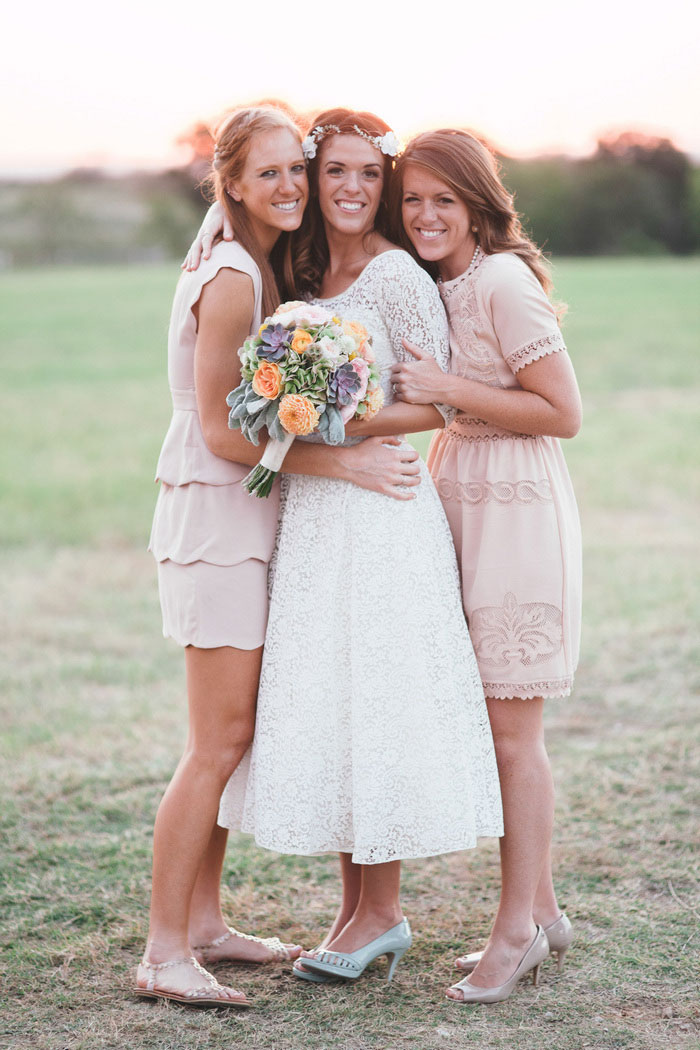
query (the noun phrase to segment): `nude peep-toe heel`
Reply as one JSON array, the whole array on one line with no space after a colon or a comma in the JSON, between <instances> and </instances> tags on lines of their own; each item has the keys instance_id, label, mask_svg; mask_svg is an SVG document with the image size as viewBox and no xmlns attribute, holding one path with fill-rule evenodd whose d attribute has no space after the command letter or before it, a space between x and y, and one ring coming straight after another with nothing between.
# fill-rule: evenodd
<instances>
[{"instance_id":1,"label":"nude peep-toe heel","mask_svg":"<svg viewBox=\"0 0 700 1050\"><path fill-rule=\"evenodd\" d=\"M562 970L565 956L573 940L573 932L572 925L566 914L562 913L555 922L543 929L548 941L550 953L556 956L558 971ZM455 966L462 973L469 974L476 968L483 955L483 951L478 951L456 959Z\"/></svg>"},{"instance_id":2,"label":"nude peep-toe heel","mask_svg":"<svg viewBox=\"0 0 700 1050\"><path fill-rule=\"evenodd\" d=\"M531 971L533 972L533 984L537 987L540 964L549 955L549 943L542 927L538 926L534 939L522 958L511 977L501 985L490 988L483 988L472 985L467 976L450 988L460 993L461 998L455 1000L450 995L445 996L451 1001L462 1004L471 1003L477 1003L488 1004L503 1001L509 997L522 977Z\"/></svg>"},{"instance_id":3,"label":"nude peep-toe heel","mask_svg":"<svg viewBox=\"0 0 700 1050\"><path fill-rule=\"evenodd\" d=\"M550 951L557 958L557 966L558 972L562 970L565 956L569 949L573 940L573 932L572 925L566 914L562 913L558 920L553 923L544 930L548 940Z\"/></svg>"}]
</instances>

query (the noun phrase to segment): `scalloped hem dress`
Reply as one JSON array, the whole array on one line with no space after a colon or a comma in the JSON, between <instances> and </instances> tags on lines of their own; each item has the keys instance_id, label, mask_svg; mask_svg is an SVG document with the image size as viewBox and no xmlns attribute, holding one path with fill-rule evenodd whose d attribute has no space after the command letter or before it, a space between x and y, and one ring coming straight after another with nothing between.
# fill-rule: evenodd
<instances>
[{"instance_id":1,"label":"scalloped hem dress","mask_svg":"<svg viewBox=\"0 0 700 1050\"><path fill-rule=\"evenodd\" d=\"M194 356L197 333L193 309L204 287L224 266L249 275L255 295L254 329L260 324L262 283L258 267L249 254L236 242L219 242L196 271L182 273L174 297L168 337L168 376L174 412L157 462L156 481L160 481L149 546L157 562L164 637L173 638L179 645L212 648L227 646L249 650L260 647L264 642L268 612L267 572L274 545L279 509L279 482L275 484L268 500L252 499L240 484L250 468L214 455L205 443L198 411L194 373Z\"/></svg>"},{"instance_id":2,"label":"scalloped hem dress","mask_svg":"<svg viewBox=\"0 0 700 1050\"><path fill-rule=\"evenodd\" d=\"M581 533L576 500L559 439L519 434L458 413L450 427L434 434L427 461L450 526L461 570L463 604L487 698L562 698L570 693L579 656L582 576ZM464 275L438 285L450 322L451 372L503 389L519 389L517 371L542 357L566 349L552 306L530 268L511 252L487 256L479 251Z\"/></svg>"}]
</instances>

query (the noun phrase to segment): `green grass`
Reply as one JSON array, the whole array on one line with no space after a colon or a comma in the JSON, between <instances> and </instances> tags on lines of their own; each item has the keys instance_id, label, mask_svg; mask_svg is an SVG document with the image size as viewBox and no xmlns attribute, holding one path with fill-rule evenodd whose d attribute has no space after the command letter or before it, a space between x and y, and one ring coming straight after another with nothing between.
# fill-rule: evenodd
<instances>
[{"instance_id":1,"label":"green grass","mask_svg":"<svg viewBox=\"0 0 700 1050\"><path fill-rule=\"evenodd\" d=\"M691 1048L699 1045L698 977L697 758L700 746L696 715L700 680L700 565L698 540L700 395L698 284L700 260L563 260L556 265L557 292L571 307L564 329L586 402L583 431L565 447L580 502L585 538L585 598L582 660L573 697L547 706L548 738L558 789L555 861L561 897L577 930L563 975L547 965L538 991L524 985L500 1007L458 1008L441 998L456 951L479 944L488 929L499 890L495 842L470 853L405 864L405 906L417 938L389 987L378 968L355 987L327 989L300 985L282 969L221 968L219 975L246 989L257 1005L247 1016L220 1016L136 1003L127 991L146 928L152 819L185 737L185 703L181 653L161 638L154 568L145 549L155 495L153 470L169 414L164 338L176 272L162 267L5 273L0 280L3 411L0 423L0 714L2 726L0 900L2 987L0 1043L16 1050L150 1050L216 1048L387 1050L461 1047L542 1050ZM311 946L332 914L338 891L334 858L279 858L239 838L229 848L224 891L231 920L243 928L282 933Z\"/></svg>"}]
</instances>

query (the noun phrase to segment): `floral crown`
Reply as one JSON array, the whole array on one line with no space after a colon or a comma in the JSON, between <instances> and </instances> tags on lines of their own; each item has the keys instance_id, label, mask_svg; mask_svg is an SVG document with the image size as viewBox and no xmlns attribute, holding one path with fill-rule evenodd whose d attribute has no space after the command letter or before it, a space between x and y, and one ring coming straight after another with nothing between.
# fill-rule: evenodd
<instances>
[{"instance_id":1,"label":"floral crown","mask_svg":"<svg viewBox=\"0 0 700 1050\"><path fill-rule=\"evenodd\" d=\"M382 135L373 136L356 125L353 125L351 130L364 139L387 156L394 157L398 154L400 147L399 140L392 130ZM312 159L316 156L319 144L328 134L339 134L346 133L346 130L337 125L329 124L330 125L317 126L310 132L302 142L302 149L306 159Z\"/></svg>"}]
</instances>

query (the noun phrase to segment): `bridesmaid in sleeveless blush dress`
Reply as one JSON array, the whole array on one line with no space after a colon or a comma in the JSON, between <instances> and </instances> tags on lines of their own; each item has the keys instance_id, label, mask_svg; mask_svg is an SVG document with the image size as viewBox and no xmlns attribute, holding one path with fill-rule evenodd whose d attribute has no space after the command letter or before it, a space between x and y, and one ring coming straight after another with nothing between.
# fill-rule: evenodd
<instances>
[{"instance_id":1,"label":"bridesmaid in sleeveless blush dress","mask_svg":"<svg viewBox=\"0 0 700 1050\"><path fill-rule=\"evenodd\" d=\"M501 842L502 890L498 913L485 951L457 959L457 967L470 975L447 993L458 1002L495 1002L508 996L521 976L539 965L542 941L561 961L571 941L571 925L559 908L552 880L550 852L554 790L542 732L543 699L568 695L578 660L581 617L581 536L576 501L558 438L574 436L580 426L581 404L573 369L547 292L551 286L541 254L524 233L489 151L465 132L440 131L421 134L408 145L398 164L395 211L407 244L435 277L449 318L452 352L451 375L446 378L419 348L409 346L417 360L396 366L393 377L398 396L411 403L447 402L458 410L450 428L435 435L427 460L448 517L460 563L463 601L486 695L501 779L505 832Z\"/></svg>"},{"instance_id":2,"label":"bridesmaid in sleeveless blush dress","mask_svg":"<svg viewBox=\"0 0 700 1050\"><path fill-rule=\"evenodd\" d=\"M148 942L134 988L137 995L197 1006L239 1007L249 1005L244 995L220 984L202 965L223 959L259 963L295 958L302 949L273 937L259 938L228 928L221 913L218 893L227 833L215 823L222 789L251 742L268 605L267 568L273 548L279 508L278 489L266 500L252 499L239 483L261 452L227 427L226 395L241 380L236 348L280 302L269 254L301 220L309 191L298 129L283 113L269 106L234 112L219 132L212 180L219 201L235 220L239 235L237 243L218 243L199 272L183 274L175 295L168 341L168 370L174 413L156 469L161 486L149 545L157 561L164 634L184 646L190 723L186 749L160 804L154 831L153 881ZM405 501L417 479L416 460L395 443L377 443L363 451L298 446L286 457L285 470L339 476Z\"/></svg>"}]
</instances>

